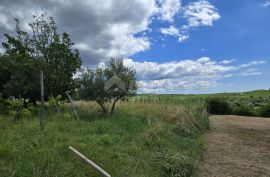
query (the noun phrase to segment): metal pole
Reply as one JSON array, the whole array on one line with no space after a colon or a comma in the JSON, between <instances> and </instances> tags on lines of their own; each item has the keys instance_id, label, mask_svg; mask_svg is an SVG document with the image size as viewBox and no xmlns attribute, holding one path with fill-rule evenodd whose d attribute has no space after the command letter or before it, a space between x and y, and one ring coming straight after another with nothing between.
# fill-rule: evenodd
<instances>
[{"instance_id":1,"label":"metal pole","mask_svg":"<svg viewBox=\"0 0 270 177\"><path fill-rule=\"evenodd\" d=\"M40 118L40 128L43 129L44 127L43 121L44 117L44 83L43 79L44 81L43 72L41 69L40 75L40 79L41 93L41 103Z\"/></svg>"},{"instance_id":2,"label":"metal pole","mask_svg":"<svg viewBox=\"0 0 270 177\"><path fill-rule=\"evenodd\" d=\"M66 94L68 97L72 106L74 113L77 119L80 120L74 105L73 102L73 101L68 92L66 90Z\"/></svg>"},{"instance_id":3,"label":"metal pole","mask_svg":"<svg viewBox=\"0 0 270 177\"><path fill-rule=\"evenodd\" d=\"M96 164L87 158L85 156L75 149L73 147L69 146L69 149L72 151L82 159L92 166L101 173L103 174L103 176L107 177L111 177L109 174Z\"/></svg>"}]
</instances>

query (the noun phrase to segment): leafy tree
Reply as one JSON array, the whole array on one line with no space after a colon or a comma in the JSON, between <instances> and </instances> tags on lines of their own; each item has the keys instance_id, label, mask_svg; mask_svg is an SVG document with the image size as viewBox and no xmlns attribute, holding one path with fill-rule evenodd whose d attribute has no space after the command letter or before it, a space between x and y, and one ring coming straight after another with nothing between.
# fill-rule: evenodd
<instances>
[{"instance_id":1,"label":"leafy tree","mask_svg":"<svg viewBox=\"0 0 270 177\"><path fill-rule=\"evenodd\" d=\"M113 114L115 111L115 104L121 99L127 96L133 95L137 92L136 75L136 71L131 67L123 65L123 59L118 59L112 58L106 62L105 67L101 67L93 70L89 69L82 73L81 81L80 96L85 99L95 100L101 107L104 113L108 113ZM104 104L111 103L111 107L109 111Z\"/></svg>"},{"instance_id":2,"label":"leafy tree","mask_svg":"<svg viewBox=\"0 0 270 177\"><path fill-rule=\"evenodd\" d=\"M4 64L5 68L0 70L0 72L6 72L6 75L0 78L1 84L0 89L5 90L4 92L10 96L26 98L35 103L39 97L39 76L40 70L44 70L45 99L52 95L56 96L59 95L65 96L65 91L73 91L77 86L73 76L80 67L81 65L81 61L78 50L71 50L74 44L67 33L60 35L57 31L57 27L53 18L51 16L47 22L44 15L38 16L33 15L34 21L28 25L33 29L31 34L21 30L19 20L15 18L16 25L15 36L5 34L7 41L2 44L6 51L1 58L0 62Z\"/></svg>"}]
</instances>

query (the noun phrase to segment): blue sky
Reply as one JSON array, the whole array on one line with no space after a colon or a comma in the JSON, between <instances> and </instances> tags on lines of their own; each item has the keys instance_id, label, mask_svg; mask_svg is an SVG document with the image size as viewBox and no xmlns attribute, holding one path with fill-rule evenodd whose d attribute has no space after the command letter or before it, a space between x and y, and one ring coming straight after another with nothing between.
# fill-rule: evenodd
<instances>
[{"instance_id":1,"label":"blue sky","mask_svg":"<svg viewBox=\"0 0 270 177\"><path fill-rule=\"evenodd\" d=\"M221 18L214 22L212 26L202 26L190 31L188 39L182 42L178 42L174 36L164 36L165 40L159 40L151 45L151 49L131 56L131 57L137 61L151 61L159 63L164 63L173 60L196 59L202 57L209 57L215 61L230 60L236 60L230 64L236 66L253 61L263 60L267 63L250 67L249 69L255 69L259 72L248 76L241 76L240 73L244 72L248 69L246 68L231 73L235 74L231 77L220 79L217 86L205 89L186 90L185 92L198 93L202 93L232 91L241 91L259 89L268 89L270 86L270 67L269 63L270 55L270 1L258 0L228 0L224 1L218 0L208 0L217 10ZM172 23L163 23L157 22L152 24L153 28L157 29L165 26L172 25ZM176 16L173 24L180 27L184 23L182 19ZM162 36L159 31L153 31L150 38L157 39ZM182 5L188 5L191 1L186 0L182 1ZM266 7L262 6L266 3Z\"/></svg>"},{"instance_id":2,"label":"blue sky","mask_svg":"<svg viewBox=\"0 0 270 177\"><path fill-rule=\"evenodd\" d=\"M14 33L14 18L20 19L22 27L25 31L31 33L28 23L32 21L32 15L44 13L55 18L59 32L68 32L75 43L74 48L79 49L83 62L83 66L95 67L111 57L117 57L124 58L124 63L135 68L137 72L137 78L141 93L202 93L242 91L258 89L268 89L270 85L270 33L270 0L128 0L108 0L104 1L94 0L74 0L57 1L45 0L41 1L31 0L0 0L0 33ZM0 42L5 41L4 35L0 35ZM0 53L5 52L0 46Z\"/></svg>"}]
</instances>

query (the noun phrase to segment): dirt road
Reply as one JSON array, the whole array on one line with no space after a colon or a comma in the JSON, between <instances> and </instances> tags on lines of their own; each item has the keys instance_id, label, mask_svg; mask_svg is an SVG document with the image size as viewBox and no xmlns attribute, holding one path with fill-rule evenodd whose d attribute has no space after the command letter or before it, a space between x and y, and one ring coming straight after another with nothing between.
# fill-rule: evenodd
<instances>
[{"instance_id":1,"label":"dirt road","mask_svg":"<svg viewBox=\"0 0 270 177\"><path fill-rule=\"evenodd\" d=\"M211 130L204 136L206 143L205 151L202 162L199 166L198 175L200 177L270 177L270 119L262 118L255 118L235 116L210 116L211 126Z\"/></svg>"}]
</instances>

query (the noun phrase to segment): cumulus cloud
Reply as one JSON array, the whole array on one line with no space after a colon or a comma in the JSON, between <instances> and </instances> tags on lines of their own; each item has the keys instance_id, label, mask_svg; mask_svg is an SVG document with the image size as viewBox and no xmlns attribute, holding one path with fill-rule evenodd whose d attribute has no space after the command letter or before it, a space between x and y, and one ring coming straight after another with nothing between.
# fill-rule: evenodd
<instances>
[{"instance_id":1,"label":"cumulus cloud","mask_svg":"<svg viewBox=\"0 0 270 177\"><path fill-rule=\"evenodd\" d=\"M260 60L256 61L252 61L238 66L229 64L236 60L224 60L220 62L215 61L207 57L202 57L195 60L190 59L173 61L163 63L149 62L137 62L131 59L125 59L124 64L135 68L137 72L137 78L139 82L140 91L146 93L154 93L177 92L185 90L196 90L207 89L212 88L218 86L220 80L224 78L229 78L233 76L244 76L259 75L260 70L249 69L245 71L240 71L246 68L254 65L263 64L266 62Z\"/></svg>"},{"instance_id":2,"label":"cumulus cloud","mask_svg":"<svg viewBox=\"0 0 270 177\"><path fill-rule=\"evenodd\" d=\"M177 79L173 80L171 79L165 79L165 80L145 81L139 81L138 86L139 84L140 92L145 93L167 93L172 91L189 90L194 90L199 89L197 90L205 89L213 87L215 87L218 85L216 81L214 80L197 80L199 81L194 80L190 80L182 79L183 80Z\"/></svg>"},{"instance_id":3,"label":"cumulus cloud","mask_svg":"<svg viewBox=\"0 0 270 177\"><path fill-rule=\"evenodd\" d=\"M180 31L176 28L173 26L168 27L170 28L161 28L160 30L162 34L166 35L175 36L173 37L178 37L178 41L181 42L182 42L188 39L189 37L189 35L187 35L180 33Z\"/></svg>"},{"instance_id":4,"label":"cumulus cloud","mask_svg":"<svg viewBox=\"0 0 270 177\"><path fill-rule=\"evenodd\" d=\"M157 1L160 7L159 7L158 11L160 15L158 18L162 20L172 22L174 17L179 11L181 7L181 3L180 0L159 0Z\"/></svg>"},{"instance_id":5,"label":"cumulus cloud","mask_svg":"<svg viewBox=\"0 0 270 177\"><path fill-rule=\"evenodd\" d=\"M178 38L178 41L181 42L182 42L188 39L189 37L189 35L181 34L180 34Z\"/></svg>"},{"instance_id":6,"label":"cumulus cloud","mask_svg":"<svg viewBox=\"0 0 270 177\"><path fill-rule=\"evenodd\" d=\"M220 16L216 8L209 2L205 0L199 0L201 1L191 3L185 7L184 8L184 17L187 19L188 23L186 27L188 28L191 27L208 26L212 26L214 21L218 20L220 17Z\"/></svg>"},{"instance_id":7,"label":"cumulus cloud","mask_svg":"<svg viewBox=\"0 0 270 177\"><path fill-rule=\"evenodd\" d=\"M170 28L161 28L161 33L167 35L175 36L179 36L179 32L178 29L173 26L168 27Z\"/></svg>"},{"instance_id":8,"label":"cumulus cloud","mask_svg":"<svg viewBox=\"0 0 270 177\"><path fill-rule=\"evenodd\" d=\"M23 1L15 0L13 1L1 0L0 7L0 31L6 33L11 33L14 28L13 18L15 17L20 19L23 27L27 30L30 30L27 26L28 22L32 21L32 15L38 13L47 13L47 16L54 16L61 33L62 32L66 31L71 34L71 38L76 42L76 46L80 51L85 64L93 64L113 56L118 57L126 57L149 49L151 45L150 39L146 36L141 34L150 30L149 25L151 24L153 16L158 15L163 19L167 19L172 18L175 10L169 7L173 5L177 5L173 1L165 0L161 2L161 7L158 7L156 0L134 0L130 1L122 0L106 0L106 2L99 3L95 0L82 0L74 1L70 0L60 1L50 1L52 0L37 1L27 0ZM4 40L2 35L0 38L1 43Z\"/></svg>"},{"instance_id":9,"label":"cumulus cloud","mask_svg":"<svg viewBox=\"0 0 270 177\"><path fill-rule=\"evenodd\" d=\"M68 32L79 50L84 61L84 65L96 64L101 61L110 57L127 57L140 52L150 49L152 44L155 39L151 39L150 34L152 30L151 25L153 21L164 21L167 25L169 22L169 27L160 30L163 34L175 36L179 42L186 41L189 37L188 29L198 27L196 26L210 25L220 17L214 6L207 1L203 0L191 3L184 7L181 4L181 0L134 0L130 1L124 0L106 0L106 2L99 3L95 0L86 0L71 1L73 0L57 1L48 0L40 1L26 0L22 1L18 0L0 0L0 29L2 33L12 33L14 26L13 17L21 19L21 24L26 31L32 31L27 24L32 21L32 15L35 14L47 13L47 16L54 16L60 32ZM176 28L174 22L176 16L180 18L187 18L187 24L182 27ZM0 43L6 39L1 34Z\"/></svg>"},{"instance_id":10,"label":"cumulus cloud","mask_svg":"<svg viewBox=\"0 0 270 177\"><path fill-rule=\"evenodd\" d=\"M186 20L186 24L183 24L181 27L177 28L173 27L175 26L171 26L167 28L161 28L161 33L165 34L166 35L171 35L177 37L179 42L182 42L189 38L189 36L190 30L203 26L212 26L214 22L220 19L221 17L217 9L209 2L205 0L200 0L198 1L189 3L189 4L181 8L182 13L181 14L181 18L183 18Z\"/></svg>"},{"instance_id":11,"label":"cumulus cloud","mask_svg":"<svg viewBox=\"0 0 270 177\"><path fill-rule=\"evenodd\" d=\"M156 80L172 78L177 79L175 78L190 77L200 77L211 78L214 76L231 71L235 70L238 68L231 66L226 66L219 64L216 62L207 57L203 57L196 60L188 60L172 61L160 64L155 62L138 62L134 61L131 59L125 59L124 62L127 65L132 66L137 69L138 76L137 76L139 80Z\"/></svg>"}]
</instances>

